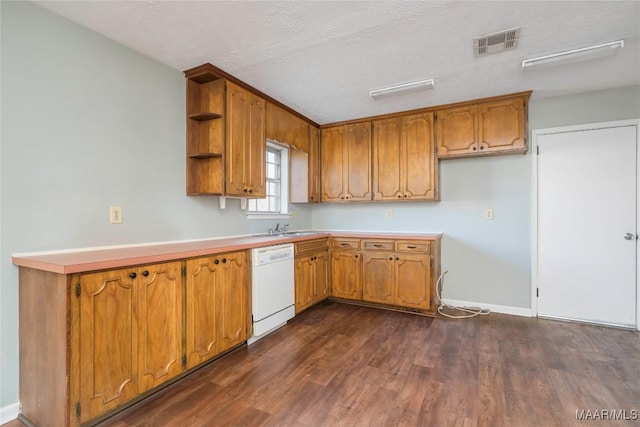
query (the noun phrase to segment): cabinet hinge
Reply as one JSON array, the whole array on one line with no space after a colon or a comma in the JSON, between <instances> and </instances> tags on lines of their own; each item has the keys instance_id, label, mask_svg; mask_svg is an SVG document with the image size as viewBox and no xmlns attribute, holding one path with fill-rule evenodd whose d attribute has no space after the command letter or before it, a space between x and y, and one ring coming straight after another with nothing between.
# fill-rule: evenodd
<instances>
[{"instance_id":1,"label":"cabinet hinge","mask_svg":"<svg viewBox=\"0 0 640 427\"><path fill-rule=\"evenodd\" d=\"M81 415L81 407L80 402L76 402L75 407L75 413L76 417L80 417Z\"/></svg>"},{"instance_id":2,"label":"cabinet hinge","mask_svg":"<svg viewBox=\"0 0 640 427\"><path fill-rule=\"evenodd\" d=\"M78 298L81 294L81 286L79 282L76 285L75 293Z\"/></svg>"},{"instance_id":3,"label":"cabinet hinge","mask_svg":"<svg viewBox=\"0 0 640 427\"><path fill-rule=\"evenodd\" d=\"M183 367L186 367L187 363L187 358L186 354L183 354L182 357L182 363Z\"/></svg>"},{"instance_id":4,"label":"cabinet hinge","mask_svg":"<svg viewBox=\"0 0 640 427\"><path fill-rule=\"evenodd\" d=\"M536 146L536 154L539 155L540 154L539 151L539 146Z\"/></svg>"},{"instance_id":5,"label":"cabinet hinge","mask_svg":"<svg viewBox=\"0 0 640 427\"><path fill-rule=\"evenodd\" d=\"M536 297L539 297L539 288L536 288Z\"/></svg>"}]
</instances>

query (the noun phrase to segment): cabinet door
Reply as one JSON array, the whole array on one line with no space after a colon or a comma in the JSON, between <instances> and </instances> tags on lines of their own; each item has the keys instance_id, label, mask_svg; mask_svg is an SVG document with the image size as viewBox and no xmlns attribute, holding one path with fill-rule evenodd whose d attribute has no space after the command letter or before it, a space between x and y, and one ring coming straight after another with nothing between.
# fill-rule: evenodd
<instances>
[{"instance_id":1,"label":"cabinet door","mask_svg":"<svg viewBox=\"0 0 640 427\"><path fill-rule=\"evenodd\" d=\"M436 132L438 156L442 158L447 157L453 157L467 155L478 151L477 128L478 130L478 119L477 106L474 104L437 111L437 127Z\"/></svg>"},{"instance_id":2,"label":"cabinet door","mask_svg":"<svg viewBox=\"0 0 640 427\"><path fill-rule=\"evenodd\" d=\"M187 357L187 369L191 368L212 358L218 354L218 321L217 304L221 274L214 258L210 257L186 260L186 277L185 314L185 330L186 346L185 353Z\"/></svg>"},{"instance_id":3,"label":"cabinet door","mask_svg":"<svg viewBox=\"0 0 640 427\"><path fill-rule=\"evenodd\" d=\"M222 277L218 302L218 312L220 317L218 322L220 334L219 339L220 353L242 343L247 340L247 315L248 311L247 288L247 273L246 256L245 252L236 252L219 256L221 268L223 273Z\"/></svg>"},{"instance_id":4,"label":"cabinet door","mask_svg":"<svg viewBox=\"0 0 640 427\"><path fill-rule=\"evenodd\" d=\"M306 309L312 304L312 300L314 283L313 271L314 263L311 256L304 256L295 258L295 310L296 314Z\"/></svg>"},{"instance_id":5,"label":"cabinet door","mask_svg":"<svg viewBox=\"0 0 640 427\"><path fill-rule=\"evenodd\" d=\"M226 140L225 163L226 167L225 176L225 180L226 194L230 195L243 196L246 188L244 184L244 172L245 152L249 143L249 135L252 130L250 126L251 98L251 94L247 91L240 87L231 83L227 83L226 134Z\"/></svg>"},{"instance_id":6,"label":"cabinet door","mask_svg":"<svg viewBox=\"0 0 640 427\"><path fill-rule=\"evenodd\" d=\"M434 139L433 118L433 113L426 113L403 117L402 122L402 141L400 158L402 162L401 171L402 180L401 185L403 191L402 198L413 200L435 200L439 199L438 188L438 164Z\"/></svg>"},{"instance_id":7,"label":"cabinet door","mask_svg":"<svg viewBox=\"0 0 640 427\"><path fill-rule=\"evenodd\" d=\"M320 155L320 139L319 141L320 133L319 129L309 125L309 154L308 158L309 164L308 168L309 176L308 182L309 188L309 202L318 203L320 200L320 171L319 167Z\"/></svg>"},{"instance_id":8,"label":"cabinet door","mask_svg":"<svg viewBox=\"0 0 640 427\"><path fill-rule=\"evenodd\" d=\"M343 179L343 165L345 161L343 149L343 142L344 126L339 126L330 128L322 129L321 134L321 183L322 201L327 202L340 201L345 199L345 191Z\"/></svg>"},{"instance_id":9,"label":"cabinet door","mask_svg":"<svg viewBox=\"0 0 640 427\"><path fill-rule=\"evenodd\" d=\"M379 120L373 121L373 165L372 170L373 200L395 200L403 198L403 190L401 186L401 139L402 118L390 118L392 119Z\"/></svg>"},{"instance_id":10,"label":"cabinet door","mask_svg":"<svg viewBox=\"0 0 640 427\"><path fill-rule=\"evenodd\" d=\"M314 263L314 287L313 303L319 302L325 299L329 296L328 267L328 255L326 251L316 253Z\"/></svg>"},{"instance_id":11,"label":"cabinet door","mask_svg":"<svg viewBox=\"0 0 640 427\"><path fill-rule=\"evenodd\" d=\"M308 123L304 120L285 109L271 102L267 102L266 107L266 138L288 144L302 151L308 151Z\"/></svg>"},{"instance_id":12,"label":"cabinet door","mask_svg":"<svg viewBox=\"0 0 640 427\"><path fill-rule=\"evenodd\" d=\"M362 267L360 253L351 251L336 251L332 253L331 274L332 295L339 298L358 300L362 299L361 265Z\"/></svg>"},{"instance_id":13,"label":"cabinet door","mask_svg":"<svg viewBox=\"0 0 640 427\"><path fill-rule=\"evenodd\" d=\"M396 267L396 299L395 304L399 306L426 310L431 308L431 259L429 255L413 254L397 254Z\"/></svg>"},{"instance_id":14,"label":"cabinet door","mask_svg":"<svg viewBox=\"0 0 640 427\"><path fill-rule=\"evenodd\" d=\"M80 279L81 293L79 298L80 320L80 346L79 350L80 368L80 401L82 409L80 421L82 423L99 415L137 396L138 392L138 371L137 346L138 340L137 290L133 280L129 275L133 270L118 270L82 275Z\"/></svg>"},{"instance_id":15,"label":"cabinet door","mask_svg":"<svg viewBox=\"0 0 640 427\"><path fill-rule=\"evenodd\" d=\"M343 182L347 183L346 188L345 200L354 201L372 200L371 167L371 122L364 123L358 123L345 126L343 137Z\"/></svg>"},{"instance_id":16,"label":"cabinet door","mask_svg":"<svg viewBox=\"0 0 640 427\"><path fill-rule=\"evenodd\" d=\"M387 253L365 252L363 255L363 300L366 301L385 304L394 304L395 288L394 290L395 256L393 253Z\"/></svg>"},{"instance_id":17,"label":"cabinet door","mask_svg":"<svg viewBox=\"0 0 640 427\"><path fill-rule=\"evenodd\" d=\"M479 149L483 152L497 153L502 151L515 153L520 152L524 153L527 149L525 130L525 110L524 99L521 97L511 99L482 103L478 105L479 119L479 137L480 145Z\"/></svg>"},{"instance_id":18,"label":"cabinet door","mask_svg":"<svg viewBox=\"0 0 640 427\"><path fill-rule=\"evenodd\" d=\"M183 299L182 290L181 262L174 262L147 266L138 269L138 280L139 289L138 300L139 324L138 349L139 371L139 392L141 393L163 383L182 372L182 303Z\"/></svg>"},{"instance_id":19,"label":"cabinet door","mask_svg":"<svg viewBox=\"0 0 640 427\"><path fill-rule=\"evenodd\" d=\"M260 198L266 196L266 159L265 154L266 148L265 125L265 100L254 95L250 95L249 112L249 133L246 141L244 165L243 167L245 188L249 197Z\"/></svg>"}]
</instances>

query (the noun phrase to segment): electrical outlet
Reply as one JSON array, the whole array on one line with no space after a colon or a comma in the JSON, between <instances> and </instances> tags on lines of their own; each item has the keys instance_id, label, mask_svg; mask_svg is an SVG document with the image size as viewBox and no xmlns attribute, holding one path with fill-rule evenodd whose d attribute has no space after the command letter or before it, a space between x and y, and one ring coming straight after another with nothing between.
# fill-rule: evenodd
<instances>
[{"instance_id":1,"label":"electrical outlet","mask_svg":"<svg viewBox=\"0 0 640 427\"><path fill-rule=\"evenodd\" d=\"M292 209L291 215L291 219L296 219L297 217L297 211L293 210Z\"/></svg>"},{"instance_id":2,"label":"electrical outlet","mask_svg":"<svg viewBox=\"0 0 640 427\"><path fill-rule=\"evenodd\" d=\"M386 218L389 219L393 218L393 211L394 210L390 209L386 211Z\"/></svg>"},{"instance_id":3,"label":"electrical outlet","mask_svg":"<svg viewBox=\"0 0 640 427\"><path fill-rule=\"evenodd\" d=\"M494 218L494 214L493 209L486 209L484 212L484 218L487 220L493 220Z\"/></svg>"},{"instance_id":4,"label":"electrical outlet","mask_svg":"<svg viewBox=\"0 0 640 427\"><path fill-rule=\"evenodd\" d=\"M121 224L122 222L122 208L120 207L110 207L110 224Z\"/></svg>"}]
</instances>

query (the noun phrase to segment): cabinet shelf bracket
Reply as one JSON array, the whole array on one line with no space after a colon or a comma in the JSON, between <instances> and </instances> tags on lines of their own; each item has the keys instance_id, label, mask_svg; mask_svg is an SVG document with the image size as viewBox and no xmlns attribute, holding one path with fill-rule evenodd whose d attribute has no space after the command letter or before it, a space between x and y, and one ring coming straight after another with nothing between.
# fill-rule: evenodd
<instances>
[{"instance_id":1,"label":"cabinet shelf bracket","mask_svg":"<svg viewBox=\"0 0 640 427\"><path fill-rule=\"evenodd\" d=\"M219 196L219 200L220 208L222 210L226 209L226 205L227 199L239 199L240 201L240 206L241 210L246 210L247 208L247 198L243 198L224 196Z\"/></svg>"}]
</instances>

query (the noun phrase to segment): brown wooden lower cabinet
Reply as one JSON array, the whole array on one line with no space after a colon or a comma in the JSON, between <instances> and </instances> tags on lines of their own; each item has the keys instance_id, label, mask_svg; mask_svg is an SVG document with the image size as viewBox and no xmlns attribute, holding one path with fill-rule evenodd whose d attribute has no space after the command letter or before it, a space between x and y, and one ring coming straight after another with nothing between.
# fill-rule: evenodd
<instances>
[{"instance_id":1,"label":"brown wooden lower cabinet","mask_svg":"<svg viewBox=\"0 0 640 427\"><path fill-rule=\"evenodd\" d=\"M41 427L75 426L92 421L183 374L188 370L246 341L248 330L247 254L243 251L210 257L177 261L103 271L67 275L20 267L20 398L22 409L19 418Z\"/></svg>"},{"instance_id":2,"label":"brown wooden lower cabinet","mask_svg":"<svg viewBox=\"0 0 640 427\"><path fill-rule=\"evenodd\" d=\"M327 239L326 238L315 241L312 241L296 244L295 271L295 312L297 314L322 301L329 296L328 278L328 266Z\"/></svg>"},{"instance_id":3,"label":"brown wooden lower cabinet","mask_svg":"<svg viewBox=\"0 0 640 427\"><path fill-rule=\"evenodd\" d=\"M186 368L189 369L209 360L247 339L246 255L244 251L207 257L186 260L185 339Z\"/></svg>"},{"instance_id":4,"label":"brown wooden lower cabinet","mask_svg":"<svg viewBox=\"0 0 640 427\"><path fill-rule=\"evenodd\" d=\"M331 257L331 293L334 297L353 300L362 300L362 260L360 251L344 250L337 250L332 252Z\"/></svg>"},{"instance_id":5,"label":"brown wooden lower cabinet","mask_svg":"<svg viewBox=\"0 0 640 427\"><path fill-rule=\"evenodd\" d=\"M356 300L400 308L413 309L429 314L435 314L435 285L440 271L439 267L440 241L415 240L367 239L356 242L352 239L347 243L353 247L363 248L358 252L339 249L346 243L335 238L332 247L339 248L332 253L332 296L336 298ZM356 256L360 257L361 265Z\"/></svg>"},{"instance_id":6,"label":"brown wooden lower cabinet","mask_svg":"<svg viewBox=\"0 0 640 427\"><path fill-rule=\"evenodd\" d=\"M174 262L140 267L80 275L78 296L79 310L79 353L80 357L79 384L80 395L78 399L81 424L112 409L136 396L169 380L182 372L182 291L181 262Z\"/></svg>"}]
</instances>

